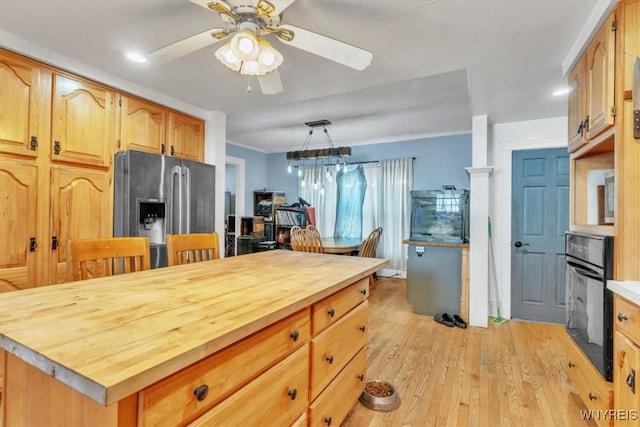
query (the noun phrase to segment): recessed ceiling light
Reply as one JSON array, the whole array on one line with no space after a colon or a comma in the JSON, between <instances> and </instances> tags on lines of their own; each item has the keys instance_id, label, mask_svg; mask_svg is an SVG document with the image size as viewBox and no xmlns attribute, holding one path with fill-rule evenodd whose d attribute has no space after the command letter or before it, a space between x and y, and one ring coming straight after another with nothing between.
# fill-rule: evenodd
<instances>
[{"instance_id":1,"label":"recessed ceiling light","mask_svg":"<svg viewBox=\"0 0 640 427\"><path fill-rule=\"evenodd\" d=\"M135 62L142 63L147 62L147 59L142 55L137 53L129 52L131 53L126 53L126 57L130 60Z\"/></svg>"},{"instance_id":2,"label":"recessed ceiling light","mask_svg":"<svg viewBox=\"0 0 640 427\"><path fill-rule=\"evenodd\" d=\"M552 95L557 96L565 95L569 93L571 88L567 87L566 88L562 88L557 90L552 93Z\"/></svg>"}]
</instances>

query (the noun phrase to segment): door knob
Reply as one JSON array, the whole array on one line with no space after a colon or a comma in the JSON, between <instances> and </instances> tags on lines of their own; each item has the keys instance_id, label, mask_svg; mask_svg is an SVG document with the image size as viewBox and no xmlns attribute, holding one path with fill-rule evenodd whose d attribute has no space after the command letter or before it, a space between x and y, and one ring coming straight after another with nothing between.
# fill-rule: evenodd
<instances>
[{"instance_id":1,"label":"door knob","mask_svg":"<svg viewBox=\"0 0 640 427\"><path fill-rule=\"evenodd\" d=\"M527 246L530 244L528 243L523 243L520 241L516 241L514 244L515 247L518 248L522 247L523 246Z\"/></svg>"}]
</instances>

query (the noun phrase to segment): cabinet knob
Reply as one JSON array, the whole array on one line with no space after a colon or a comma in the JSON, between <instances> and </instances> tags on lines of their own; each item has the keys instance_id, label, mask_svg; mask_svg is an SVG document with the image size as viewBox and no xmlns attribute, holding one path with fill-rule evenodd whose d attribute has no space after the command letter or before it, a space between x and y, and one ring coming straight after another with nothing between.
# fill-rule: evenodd
<instances>
[{"instance_id":1,"label":"cabinet knob","mask_svg":"<svg viewBox=\"0 0 640 427\"><path fill-rule=\"evenodd\" d=\"M333 356L331 355L326 357L326 361L330 364L334 363L333 362Z\"/></svg>"},{"instance_id":2,"label":"cabinet knob","mask_svg":"<svg viewBox=\"0 0 640 427\"><path fill-rule=\"evenodd\" d=\"M617 319L621 322L627 320L628 320L627 316L623 315L622 313L618 313L617 315Z\"/></svg>"},{"instance_id":3,"label":"cabinet knob","mask_svg":"<svg viewBox=\"0 0 640 427\"><path fill-rule=\"evenodd\" d=\"M570 361L568 364L569 368L571 368L575 367L575 364L574 363Z\"/></svg>"},{"instance_id":4,"label":"cabinet knob","mask_svg":"<svg viewBox=\"0 0 640 427\"><path fill-rule=\"evenodd\" d=\"M291 400L295 400L297 395L297 390L295 389L293 389L288 391L288 396L289 396Z\"/></svg>"},{"instance_id":5,"label":"cabinet knob","mask_svg":"<svg viewBox=\"0 0 640 427\"><path fill-rule=\"evenodd\" d=\"M195 388L193 393L198 401L202 401L206 398L208 394L209 388L206 384L199 386Z\"/></svg>"},{"instance_id":6,"label":"cabinet knob","mask_svg":"<svg viewBox=\"0 0 640 427\"><path fill-rule=\"evenodd\" d=\"M589 396L589 400L597 400L597 396L592 393L589 393L588 398Z\"/></svg>"},{"instance_id":7,"label":"cabinet knob","mask_svg":"<svg viewBox=\"0 0 640 427\"><path fill-rule=\"evenodd\" d=\"M366 331L366 327L363 325L359 327L359 330L364 333Z\"/></svg>"},{"instance_id":8,"label":"cabinet knob","mask_svg":"<svg viewBox=\"0 0 640 427\"><path fill-rule=\"evenodd\" d=\"M359 292L364 296L366 296L367 292L366 288L364 288Z\"/></svg>"},{"instance_id":9,"label":"cabinet knob","mask_svg":"<svg viewBox=\"0 0 640 427\"><path fill-rule=\"evenodd\" d=\"M335 310L332 308L328 310L327 313L330 317L334 317L335 313Z\"/></svg>"},{"instance_id":10,"label":"cabinet knob","mask_svg":"<svg viewBox=\"0 0 640 427\"><path fill-rule=\"evenodd\" d=\"M362 382L364 380L364 376L363 374L359 374L357 377L360 382Z\"/></svg>"},{"instance_id":11,"label":"cabinet knob","mask_svg":"<svg viewBox=\"0 0 640 427\"><path fill-rule=\"evenodd\" d=\"M328 426L330 426L332 421L332 418L330 417L325 417L324 419L324 423Z\"/></svg>"},{"instance_id":12,"label":"cabinet knob","mask_svg":"<svg viewBox=\"0 0 640 427\"><path fill-rule=\"evenodd\" d=\"M635 388L636 390L635 383L635 375L636 373L634 369L631 369L631 371L626 380L626 384L630 387L633 394L635 394Z\"/></svg>"},{"instance_id":13,"label":"cabinet knob","mask_svg":"<svg viewBox=\"0 0 640 427\"><path fill-rule=\"evenodd\" d=\"M290 337L295 343L298 339L299 337L299 333L298 331L294 331L290 333Z\"/></svg>"}]
</instances>

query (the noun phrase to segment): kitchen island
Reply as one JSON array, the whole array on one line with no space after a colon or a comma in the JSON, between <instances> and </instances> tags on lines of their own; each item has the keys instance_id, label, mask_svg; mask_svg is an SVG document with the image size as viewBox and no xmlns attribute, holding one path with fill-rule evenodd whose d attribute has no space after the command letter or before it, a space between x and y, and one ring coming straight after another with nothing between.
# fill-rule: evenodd
<instances>
[{"instance_id":1,"label":"kitchen island","mask_svg":"<svg viewBox=\"0 0 640 427\"><path fill-rule=\"evenodd\" d=\"M276 250L236 257L0 294L0 347L6 351L2 403L4 425L114 425L239 425L243 423L276 425L340 423L365 386L368 276L388 264L386 259L347 257Z\"/></svg>"}]
</instances>

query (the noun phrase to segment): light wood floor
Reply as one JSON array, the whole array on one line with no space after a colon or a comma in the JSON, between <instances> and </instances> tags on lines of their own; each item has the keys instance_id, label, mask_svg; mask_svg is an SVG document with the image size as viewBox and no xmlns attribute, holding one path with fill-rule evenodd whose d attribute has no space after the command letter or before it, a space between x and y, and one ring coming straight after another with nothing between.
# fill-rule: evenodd
<instances>
[{"instance_id":1,"label":"light wood floor","mask_svg":"<svg viewBox=\"0 0 640 427\"><path fill-rule=\"evenodd\" d=\"M396 387L402 400L400 408L392 412L374 412L357 403L342 426L480 426L595 426L595 422L581 420L580 411L586 409L564 372L565 355L562 342L566 338L563 326L516 321L511 321L487 328L449 328L434 321L431 317L414 314L412 308L406 301L406 280L379 278L370 295L368 358L368 378L386 380Z\"/></svg>"}]
</instances>

